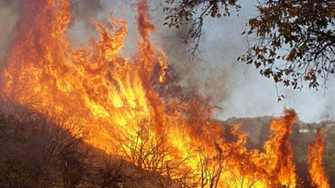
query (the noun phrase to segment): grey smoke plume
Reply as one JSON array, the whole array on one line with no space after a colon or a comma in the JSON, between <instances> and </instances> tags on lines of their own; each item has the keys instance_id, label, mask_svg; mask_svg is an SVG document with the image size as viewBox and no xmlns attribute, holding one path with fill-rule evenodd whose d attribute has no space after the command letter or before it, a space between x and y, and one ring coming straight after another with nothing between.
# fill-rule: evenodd
<instances>
[{"instance_id":1,"label":"grey smoke plume","mask_svg":"<svg viewBox=\"0 0 335 188\"><path fill-rule=\"evenodd\" d=\"M94 32L95 28L91 23L91 18L97 18L100 12L102 12L103 8L102 0L70 0L71 5L72 21L72 29L77 31L81 31L84 33L76 33L74 38L80 41L80 40L88 38L92 36ZM10 48L13 38L15 35L15 27L19 20L21 15L21 6L22 0L0 0L0 59L3 63L3 61ZM74 32L70 32L71 35Z\"/></svg>"},{"instance_id":2,"label":"grey smoke plume","mask_svg":"<svg viewBox=\"0 0 335 188\"><path fill-rule=\"evenodd\" d=\"M1 0L0 3L0 53L0 57L1 63L5 58L11 45L11 41L15 35L15 31L14 29L16 24L19 19L20 15L20 0L15 1L11 0Z\"/></svg>"},{"instance_id":3,"label":"grey smoke plume","mask_svg":"<svg viewBox=\"0 0 335 188\"><path fill-rule=\"evenodd\" d=\"M164 46L170 61L174 64L176 69L181 77L184 88L195 91L205 98L211 99L211 104L220 106L222 110L216 112L216 117L220 119L225 119L232 116L243 117L251 117L269 115L280 116L284 108L294 108L297 112L300 119L307 122L319 121L335 118L335 98L333 97L335 93L335 80L333 75L328 82L326 90L321 87L319 91L309 89L305 83L305 88L301 91L297 91L278 85L278 94L284 94L286 99L281 102L277 102L277 91L275 83L270 79L260 76L259 71L253 65L246 65L236 60L238 56L244 53L248 47L247 38L240 34L248 29L246 25L249 19L253 17L257 14L255 6L257 2L248 0L239 0L242 7L238 17L236 13L232 12L232 16L221 19L206 19L200 49L199 59L186 65L184 64L187 58L183 52L185 52L185 45L182 45L181 35L185 34L185 30L179 30L169 29L165 27L157 27L163 40ZM161 25L164 21L164 15L153 18Z\"/></svg>"},{"instance_id":4,"label":"grey smoke plume","mask_svg":"<svg viewBox=\"0 0 335 188\"><path fill-rule=\"evenodd\" d=\"M18 21L20 17L20 8L21 0L14 1L12 0L0 0L0 76L1 78L2 70L6 67L6 63L7 55L9 52L11 47L12 41L15 35L15 26ZM1 81L0 83L0 88L1 86Z\"/></svg>"},{"instance_id":5,"label":"grey smoke plume","mask_svg":"<svg viewBox=\"0 0 335 188\"><path fill-rule=\"evenodd\" d=\"M91 26L90 21L92 18L97 18L98 14L103 10L102 0L71 0L71 11L73 18L74 21L83 21L85 26L89 28L92 28L92 24Z\"/></svg>"},{"instance_id":6,"label":"grey smoke plume","mask_svg":"<svg viewBox=\"0 0 335 188\"><path fill-rule=\"evenodd\" d=\"M106 15L103 16L107 16L104 6L104 4L102 0L70 0L71 5L70 5L72 16L71 24L70 27L69 31L69 35L71 39L73 47L77 46L86 45L88 41L92 38L96 38L97 36L97 32L95 27L92 23L93 20L98 20L101 13L105 13Z\"/></svg>"}]
</instances>

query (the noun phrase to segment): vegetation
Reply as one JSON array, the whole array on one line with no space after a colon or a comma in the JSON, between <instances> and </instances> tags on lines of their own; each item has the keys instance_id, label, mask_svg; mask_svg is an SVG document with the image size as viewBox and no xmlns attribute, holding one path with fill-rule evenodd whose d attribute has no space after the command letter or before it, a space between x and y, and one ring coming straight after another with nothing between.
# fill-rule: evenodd
<instances>
[{"instance_id":1,"label":"vegetation","mask_svg":"<svg viewBox=\"0 0 335 188\"><path fill-rule=\"evenodd\" d=\"M167 0L166 5L163 9L166 13L165 21L164 25L168 25L170 27L180 28L183 25L188 25L191 27L185 36L184 42L188 43L191 39L192 45L190 50L193 56L197 50L198 50L202 33L202 29L204 24L204 17L209 16L213 18L219 18L227 16L231 16L230 15L229 7L234 7L237 11L241 7L237 4L237 0L217 0L213 1L209 0Z\"/></svg>"},{"instance_id":2,"label":"vegetation","mask_svg":"<svg viewBox=\"0 0 335 188\"><path fill-rule=\"evenodd\" d=\"M107 155L105 152L91 147L84 142L85 136L71 134L68 129L68 125L62 124L67 116L48 119L41 115L21 107L16 106L13 108L0 109L0 187L5 188L52 188L58 187L67 188L115 188L124 187L141 188L162 187L160 183L159 177L153 178L151 173L126 162L124 157ZM79 130L81 125L73 125L78 127Z\"/></svg>"},{"instance_id":3,"label":"vegetation","mask_svg":"<svg viewBox=\"0 0 335 188\"><path fill-rule=\"evenodd\" d=\"M273 78L276 83L283 83L284 86L289 86L295 89L303 89L303 82L307 82L310 88L318 88L321 80L325 87L329 76L335 72L335 53L334 49L335 45L335 2L331 0L297 0L293 1L289 0L276 1L272 0L267 0L263 1L259 1L257 6L258 14L257 16L249 20L250 29L245 34L255 38L250 44L248 51L237 59L249 64L253 64L260 69L260 74L269 78ZM202 30L204 16L210 16L214 18L219 18L223 16L229 16L229 9L234 8L239 9L238 0L207 0L197 1L171 0L166 3L171 6L164 7L166 14L166 24L170 27L174 27L178 28L182 25L191 24L190 29L185 38L194 42L192 50L193 54L198 48Z\"/></svg>"},{"instance_id":4,"label":"vegetation","mask_svg":"<svg viewBox=\"0 0 335 188\"><path fill-rule=\"evenodd\" d=\"M188 187L196 184L202 186L211 185L216 188L220 174L227 169L221 161L227 156L219 153L217 158L209 158L200 151L198 151L202 166L202 171L204 178L196 181L192 180L192 172L186 172L182 178L175 179L176 170L184 161L169 161L165 159L170 149L165 144L164 136L153 143L149 142L150 136L149 129L152 124L144 119L141 123L141 130L138 135L129 135L128 141L119 142L124 150L123 156L108 155L103 151L91 147L83 141L85 136L71 134L63 123L66 116L48 119L41 115L21 107L16 107L11 110L0 110L0 187L7 188L59 187L68 188L84 188L88 187L107 188L133 188L142 187L146 188L173 187ZM314 131L320 124L305 124L298 121L294 126L291 141L294 152L297 172L303 187L310 187L307 159L307 144L314 139ZM271 117L258 118L233 118L220 123L228 129L236 123L243 123L240 129L246 133L248 137L247 148L252 149L258 149L262 150L262 146L267 139L264 135L268 133L268 123ZM331 185L335 184L334 180L335 162L334 138L335 131L334 122L324 122L327 129L325 136L326 142L324 164ZM234 134L227 131L223 136L229 141L234 141ZM217 164L214 172L208 168L209 164ZM300 129L306 129L310 132L301 133ZM81 125L75 125L79 130Z\"/></svg>"}]
</instances>

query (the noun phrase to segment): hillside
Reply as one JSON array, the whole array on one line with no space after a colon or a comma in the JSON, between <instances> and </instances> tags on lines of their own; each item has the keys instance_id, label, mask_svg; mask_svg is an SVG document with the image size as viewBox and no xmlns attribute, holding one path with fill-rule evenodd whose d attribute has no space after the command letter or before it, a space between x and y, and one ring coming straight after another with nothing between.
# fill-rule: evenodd
<instances>
[{"instance_id":1,"label":"hillside","mask_svg":"<svg viewBox=\"0 0 335 188\"><path fill-rule=\"evenodd\" d=\"M84 141L85 136L71 134L66 125L62 124L65 117L60 117L50 120L37 113L28 110L23 107L16 106L12 106L4 111L1 107L0 114L0 188L54 188L58 187L67 188L131 188L159 188L166 184L166 179L158 174L145 171L126 161L124 157L117 157L107 154L103 151L87 145Z\"/></svg>"},{"instance_id":2,"label":"hillside","mask_svg":"<svg viewBox=\"0 0 335 188\"><path fill-rule=\"evenodd\" d=\"M0 113L0 187L7 188L46 188L50 187L83 188L89 187L112 188L146 188L183 187L182 180L173 180L161 174L166 173L158 169L151 171L147 171L140 168L129 162L129 156L116 157L113 155L108 155L103 151L86 144L84 141L86 135L73 135L67 130L68 125L64 125L63 117L55 118L51 120L46 118L38 113L30 111L22 107L15 106L5 111L3 107ZM294 124L291 137L292 148L293 148L297 174L301 178L298 180L303 187L311 187L309 180L307 159L308 143L314 139L316 128L323 124L327 127L324 135L326 146L325 144L324 166L331 185L335 185L335 128L332 121L319 123L304 123L299 121ZM231 118L225 121L220 122L228 131L235 124L241 124L240 130L244 132L247 136L247 148L263 151L263 144L268 139L269 127L269 122L273 117L265 116L266 117L248 118ZM225 131L224 137L228 142L237 140L231 132Z\"/></svg>"}]
</instances>

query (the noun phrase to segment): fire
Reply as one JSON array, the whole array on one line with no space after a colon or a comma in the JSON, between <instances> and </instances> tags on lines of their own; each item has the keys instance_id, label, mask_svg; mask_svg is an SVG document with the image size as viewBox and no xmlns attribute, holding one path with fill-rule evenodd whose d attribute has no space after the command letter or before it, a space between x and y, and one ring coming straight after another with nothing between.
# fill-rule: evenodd
<instances>
[{"instance_id":1,"label":"fire","mask_svg":"<svg viewBox=\"0 0 335 188\"><path fill-rule=\"evenodd\" d=\"M289 140L293 123L298 118L294 110L285 110L283 117L272 121L269 139L264 146L265 153L255 150L249 150L245 147L246 136L238 130L239 124L231 129L236 141L226 141L223 136L226 130L218 123L211 120L211 109L203 107L197 98L190 104L173 100L164 100L155 93L155 85L165 82L165 72L168 66L168 59L162 49L151 41L150 34L156 29L149 19L147 1L137 2L138 12L137 20L139 36L136 53L130 59L121 55L124 44L123 40L127 33L127 22L111 15L108 23L94 22L100 34L100 40L91 41L88 47L81 47L74 50L70 48L70 41L67 34L67 28L71 20L70 4L68 0L33 0L24 2L23 18L17 28L17 35L7 61L8 65L2 75L2 100L11 100L51 117L69 113L72 119L68 123L70 128L73 122L79 123L84 127L76 129L72 132L86 135L86 142L109 153L113 153L115 148L118 155L127 154L127 160L144 169L156 172L180 182L197 187L296 187L295 167L292 161L293 155ZM159 71L154 70L158 65ZM158 77L157 81L153 78Z\"/></svg>"},{"instance_id":2,"label":"fire","mask_svg":"<svg viewBox=\"0 0 335 188\"><path fill-rule=\"evenodd\" d=\"M308 159L309 167L309 171L311 178L313 184L318 187L323 188L330 188L330 186L328 182L328 179L324 172L324 170L322 164L322 159L324 148L324 141L322 137L322 135L323 127L319 127L317 131L315 138L315 141L311 142L309 145Z\"/></svg>"},{"instance_id":3,"label":"fire","mask_svg":"<svg viewBox=\"0 0 335 188\"><path fill-rule=\"evenodd\" d=\"M268 172L273 175L275 173L280 183L284 185L294 187L296 181L295 170L295 166L292 161L293 157L293 152L291 148L290 139L291 132L292 128L292 124L296 121L297 116L294 111L285 111L283 118L279 120L273 120L271 124L270 131L270 136L272 139L266 142L264 146L266 151L269 155L269 161L271 165L267 166Z\"/></svg>"}]
</instances>

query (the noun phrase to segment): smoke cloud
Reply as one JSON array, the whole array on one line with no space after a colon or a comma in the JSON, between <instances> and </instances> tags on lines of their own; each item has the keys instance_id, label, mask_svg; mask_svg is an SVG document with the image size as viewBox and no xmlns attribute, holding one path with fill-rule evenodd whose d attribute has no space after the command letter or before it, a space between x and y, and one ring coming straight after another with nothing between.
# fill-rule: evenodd
<instances>
[{"instance_id":1,"label":"smoke cloud","mask_svg":"<svg viewBox=\"0 0 335 188\"><path fill-rule=\"evenodd\" d=\"M15 26L18 21L20 17L20 4L21 0L14 1L12 0L1 0L0 3L0 56L0 75L1 77L2 71L6 66L6 61L7 55L11 47L12 41L15 35ZM1 86L1 81L0 83L0 88Z\"/></svg>"},{"instance_id":2,"label":"smoke cloud","mask_svg":"<svg viewBox=\"0 0 335 188\"><path fill-rule=\"evenodd\" d=\"M95 33L95 27L91 23L91 19L97 19L102 11L104 6L103 5L102 0L70 0L71 6L72 20L70 34L74 41L85 41L91 37L93 37ZM0 27L1 31L0 36L0 60L3 67L3 61L11 46L13 38L15 35L15 27L20 19L21 13L21 8L22 0L0 0Z\"/></svg>"},{"instance_id":3,"label":"smoke cloud","mask_svg":"<svg viewBox=\"0 0 335 188\"><path fill-rule=\"evenodd\" d=\"M246 25L249 19L257 15L256 9L257 1L243 0L238 1L242 7L238 15L233 11L230 17L219 19L206 19L200 46L200 52L196 60L185 65L188 57L184 52L188 50L188 46L182 44L182 37L186 34L187 28L183 28L178 30L165 27L158 27L166 51L170 61L178 72L181 78L181 83L185 90L190 90L203 97L210 99L210 104L219 106L223 109L216 112L216 117L220 119L225 119L233 116L240 117L251 117L269 115L280 116L282 112L283 108L294 108L302 121L311 122L318 122L324 120L335 118L335 100L333 96L335 92L335 87L333 87L335 81L333 75L327 83L328 89L320 87L319 92L309 88L306 84L302 91L284 87L280 84L276 86L273 80L261 76L256 68L252 65L247 65L237 61L237 57L245 53L248 47L247 38L240 34L248 29ZM163 12L160 16L154 18L159 22L155 25L162 25L164 19ZM277 93L285 95L286 98L281 102L277 102Z\"/></svg>"},{"instance_id":4,"label":"smoke cloud","mask_svg":"<svg viewBox=\"0 0 335 188\"><path fill-rule=\"evenodd\" d=\"M69 33L72 43L73 46L82 45L87 44L88 40L97 36L96 28L95 27L92 23L93 20L98 20L100 16L100 14L104 12L107 13L104 10L104 4L102 0L70 0L71 5L72 21L70 27ZM107 14L106 15L103 16L107 16Z\"/></svg>"},{"instance_id":5,"label":"smoke cloud","mask_svg":"<svg viewBox=\"0 0 335 188\"><path fill-rule=\"evenodd\" d=\"M71 11L74 23L76 21L82 21L85 26L88 29L92 29L93 27L91 23L90 25L90 20L93 18L97 18L99 14L103 9L103 5L101 0L71 0Z\"/></svg>"},{"instance_id":6,"label":"smoke cloud","mask_svg":"<svg viewBox=\"0 0 335 188\"><path fill-rule=\"evenodd\" d=\"M14 29L16 24L20 17L20 0L16 1L8 0L3 0L1 1L0 2L0 51L0 59L2 63L4 60L9 50L11 45L11 41L15 35L15 31Z\"/></svg>"}]
</instances>

